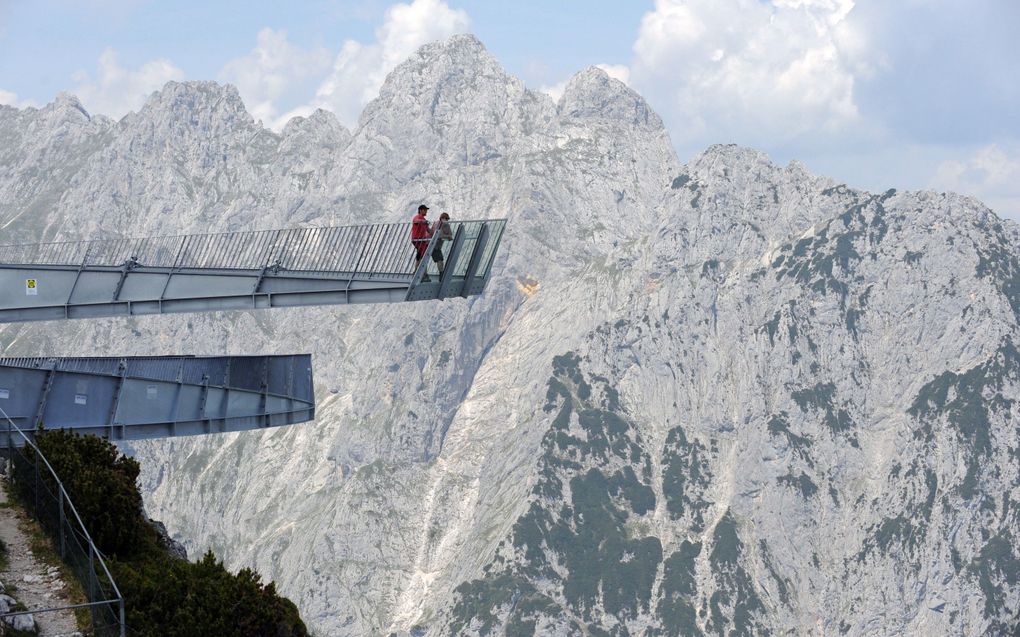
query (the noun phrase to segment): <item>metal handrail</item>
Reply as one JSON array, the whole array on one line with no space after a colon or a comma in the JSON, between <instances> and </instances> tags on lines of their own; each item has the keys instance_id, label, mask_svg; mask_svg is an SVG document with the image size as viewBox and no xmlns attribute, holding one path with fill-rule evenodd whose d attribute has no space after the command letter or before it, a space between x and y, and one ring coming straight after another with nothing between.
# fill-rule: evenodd
<instances>
[{"instance_id":1,"label":"metal handrail","mask_svg":"<svg viewBox=\"0 0 1020 637\"><path fill-rule=\"evenodd\" d=\"M411 223L321 227L179 235L160 237L41 243L0 246L0 264L71 265L82 268L136 266L171 268L259 269L269 267L298 271L357 272L384 275L411 276L415 275L414 254L409 242ZM478 221L454 221L451 225L482 223ZM366 244L375 247L369 254L363 253ZM506 220L489 220L501 224Z\"/></svg>"},{"instance_id":2,"label":"metal handrail","mask_svg":"<svg viewBox=\"0 0 1020 637\"><path fill-rule=\"evenodd\" d=\"M87 541L90 553L98 560L108 581L112 587L115 594L115 600L90 601L80 607L108 605L115 601L119 608L119 632L121 637L125 636L126 625L124 599L106 564L101 553L94 543L63 484L47 459L32 439L27 436L0 406L0 414L7 422L8 448L12 454L16 453L13 448L12 428L22 437L26 445L32 448L37 458L41 459L57 485L61 501L61 515L63 515L63 503L67 505L75 519L81 532ZM55 609L39 609L34 612L44 612L50 610L59 610Z\"/></svg>"}]
</instances>

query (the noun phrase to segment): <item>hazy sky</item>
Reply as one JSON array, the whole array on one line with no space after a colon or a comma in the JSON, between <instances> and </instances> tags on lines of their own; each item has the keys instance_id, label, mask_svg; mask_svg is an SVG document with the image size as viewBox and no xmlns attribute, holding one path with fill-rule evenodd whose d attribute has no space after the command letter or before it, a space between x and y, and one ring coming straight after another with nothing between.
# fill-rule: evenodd
<instances>
[{"instance_id":1,"label":"hazy sky","mask_svg":"<svg viewBox=\"0 0 1020 637\"><path fill-rule=\"evenodd\" d=\"M714 142L733 142L766 150L779 163L798 157L813 170L876 192L887 188L953 190L977 196L1002 215L1020 220L1020 0L674 0L640 1L519 0L515 2L438 0L373 1L333 0L178 2L150 0L0 0L0 102L17 106L43 105L63 90L79 95L88 110L117 117L139 107L147 95L171 79L213 79L236 84L251 113L278 130L289 117L319 106L333 110L347 126L354 126L363 105L375 95L386 73L421 44L462 32L474 32L505 67L529 86L556 95L571 74L596 63L643 94L666 122L682 161Z\"/></svg>"}]
</instances>

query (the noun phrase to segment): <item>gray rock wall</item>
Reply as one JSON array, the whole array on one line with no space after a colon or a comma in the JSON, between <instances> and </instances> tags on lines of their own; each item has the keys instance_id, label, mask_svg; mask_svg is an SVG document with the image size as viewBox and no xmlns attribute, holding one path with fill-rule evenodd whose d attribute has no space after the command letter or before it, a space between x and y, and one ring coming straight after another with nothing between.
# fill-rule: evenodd
<instances>
[{"instance_id":1,"label":"gray rock wall","mask_svg":"<svg viewBox=\"0 0 1020 637\"><path fill-rule=\"evenodd\" d=\"M3 327L0 338L5 355L313 352L319 400L315 424L269 431L137 445L147 509L195 554L211 547L232 567L255 566L295 601L312 629L323 635L408 634L674 635L679 634L1009 634L1020 622L1020 441L1014 419L1019 394L1017 229L971 199L935 193L864 193L735 146L714 146L682 166L659 119L639 96L595 68L575 75L558 104L506 74L475 38L460 36L422 49L395 70L352 132L321 111L274 134L252 121L233 88L209 83L170 84L121 122L90 116L66 95L41 110L0 107L0 226L4 242L405 220L421 200L460 219L508 216L510 223L489 290L480 298L433 303L164 317Z\"/></svg>"}]
</instances>

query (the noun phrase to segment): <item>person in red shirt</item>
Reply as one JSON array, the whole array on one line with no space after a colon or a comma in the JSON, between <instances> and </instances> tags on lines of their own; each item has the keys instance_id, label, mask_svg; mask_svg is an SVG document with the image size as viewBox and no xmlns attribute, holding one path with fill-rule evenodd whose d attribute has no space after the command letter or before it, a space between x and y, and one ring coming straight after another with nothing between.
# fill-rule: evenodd
<instances>
[{"instance_id":1,"label":"person in red shirt","mask_svg":"<svg viewBox=\"0 0 1020 637\"><path fill-rule=\"evenodd\" d=\"M411 237L411 242L416 251L415 270L418 267L427 250L433 232L426 217L429 208L423 204L418 207L417 213L412 220Z\"/></svg>"}]
</instances>

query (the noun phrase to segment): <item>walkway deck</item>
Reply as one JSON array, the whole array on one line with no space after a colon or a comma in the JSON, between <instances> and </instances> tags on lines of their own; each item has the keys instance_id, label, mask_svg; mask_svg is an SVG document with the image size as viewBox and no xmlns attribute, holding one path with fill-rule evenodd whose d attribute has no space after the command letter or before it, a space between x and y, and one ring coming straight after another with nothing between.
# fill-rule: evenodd
<instances>
[{"instance_id":1,"label":"walkway deck","mask_svg":"<svg viewBox=\"0 0 1020 637\"><path fill-rule=\"evenodd\" d=\"M428 257L416 269L409 224L330 227L150 238L0 246L0 323L13 322L276 307L431 300L480 294L486 287L506 220L452 222L453 241L442 242L447 267L441 277Z\"/></svg>"}]
</instances>

